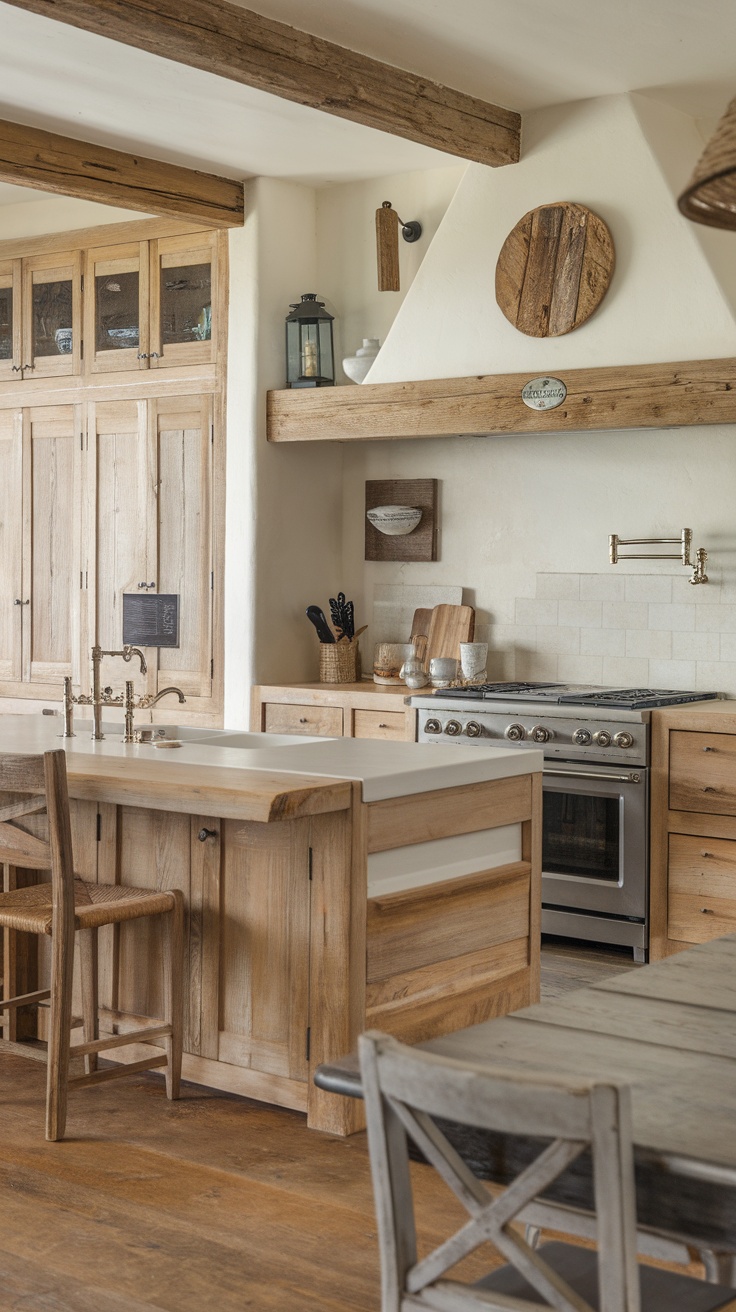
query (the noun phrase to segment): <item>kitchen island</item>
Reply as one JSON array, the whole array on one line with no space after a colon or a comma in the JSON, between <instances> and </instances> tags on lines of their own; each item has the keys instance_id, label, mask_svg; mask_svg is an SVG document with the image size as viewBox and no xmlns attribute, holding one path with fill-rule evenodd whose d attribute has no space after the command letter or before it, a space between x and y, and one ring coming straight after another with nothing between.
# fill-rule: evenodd
<instances>
[{"instance_id":1,"label":"kitchen island","mask_svg":"<svg viewBox=\"0 0 736 1312\"><path fill-rule=\"evenodd\" d=\"M190 729L182 746L122 745L118 728L96 743L81 722L73 739L59 738L60 720L35 715L0 718L0 750L30 752L66 747L76 869L88 880L182 890L188 911L185 995L184 1079L306 1112L309 1126L345 1135L360 1126L359 1105L315 1088L312 1069L350 1050L365 1026L383 1028L412 1043L517 1009L539 998L541 751L509 748L462 748L351 740L314 740ZM101 932L101 1030L121 1033L161 1007L160 953L153 923L135 922ZM7 935L4 950L5 988L33 988L46 963ZM109 1054L133 1062L142 1050L134 1046ZM6 881L26 874L6 870Z\"/></svg>"}]
</instances>

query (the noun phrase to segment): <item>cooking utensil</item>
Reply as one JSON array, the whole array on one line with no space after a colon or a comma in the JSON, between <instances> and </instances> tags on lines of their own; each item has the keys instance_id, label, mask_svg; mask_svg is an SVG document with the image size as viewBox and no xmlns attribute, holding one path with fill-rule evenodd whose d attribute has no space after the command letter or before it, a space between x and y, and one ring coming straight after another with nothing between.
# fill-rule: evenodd
<instances>
[{"instance_id":1,"label":"cooking utensil","mask_svg":"<svg viewBox=\"0 0 736 1312\"><path fill-rule=\"evenodd\" d=\"M329 598L332 621L341 638L351 640L354 635L354 605L352 601L347 603L344 592L339 592L337 598Z\"/></svg>"},{"instance_id":2,"label":"cooking utensil","mask_svg":"<svg viewBox=\"0 0 736 1312\"><path fill-rule=\"evenodd\" d=\"M321 643L335 643L335 637L327 622L326 618L321 608L315 605L309 605L306 610L307 617L314 626Z\"/></svg>"}]
</instances>

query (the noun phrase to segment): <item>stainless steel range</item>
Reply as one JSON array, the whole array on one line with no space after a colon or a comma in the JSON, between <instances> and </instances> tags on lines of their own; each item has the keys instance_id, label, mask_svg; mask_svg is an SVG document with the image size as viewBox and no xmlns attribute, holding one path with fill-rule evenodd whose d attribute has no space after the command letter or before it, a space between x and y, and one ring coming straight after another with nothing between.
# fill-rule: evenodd
<instances>
[{"instance_id":1,"label":"stainless steel range","mask_svg":"<svg viewBox=\"0 0 736 1312\"><path fill-rule=\"evenodd\" d=\"M719 694L645 689L613 689L557 683L497 683L468 688L450 688L411 698L411 704L418 708L418 742L497 743L542 747L545 759L543 779L543 823L542 932L632 947L636 961L648 960L649 732L650 708L716 698Z\"/></svg>"}]
</instances>

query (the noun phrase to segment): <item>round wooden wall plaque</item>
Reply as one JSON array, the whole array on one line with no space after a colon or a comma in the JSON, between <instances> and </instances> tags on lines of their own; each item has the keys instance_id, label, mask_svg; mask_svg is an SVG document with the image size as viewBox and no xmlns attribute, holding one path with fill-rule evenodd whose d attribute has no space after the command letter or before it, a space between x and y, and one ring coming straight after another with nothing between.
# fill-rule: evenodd
<instances>
[{"instance_id":1,"label":"round wooden wall plaque","mask_svg":"<svg viewBox=\"0 0 736 1312\"><path fill-rule=\"evenodd\" d=\"M611 233L601 218L583 205L570 202L561 202L539 207L525 214L505 240L497 262L495 284L497 303L508 320L521 332L536 337L562 336L577 328L593 314L608 290L615 264L615 252Z\"/></svg>"}]
</instances>

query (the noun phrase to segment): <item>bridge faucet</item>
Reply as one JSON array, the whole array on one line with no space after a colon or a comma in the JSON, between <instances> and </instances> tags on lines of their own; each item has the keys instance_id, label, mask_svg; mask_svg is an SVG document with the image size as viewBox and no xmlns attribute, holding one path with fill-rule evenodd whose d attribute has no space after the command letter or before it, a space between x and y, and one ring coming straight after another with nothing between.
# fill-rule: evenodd
<instances>
[{"instance_id":1,"label":"bridge faucet","mask_svg":"<svg viewBox=\"0 0 736 1312\"><path fill-rule=\"evenodd\" d=\"M168 694L173 693L177 695L180 704L185 703L186 699L181 689L172 685L162 690L155 695L149 694L145 694L139 699L138 708L149 708L155 706L159 700Z\"/></svg>"},{"instance_id":2,"label":"bridge faucet","mask_svg":"<svg viewBox=\"0 0 736 1312\"><path fill-rule=\"evenodd\" d=\"M120 650L104 650L97 644L92 647L91 655L92 659L93 681L92 699L94 724L92 739L98 741L104 738L101 726L103 705L112 703L111 689L102 690L100 676L101 661L104 656L115 656L120 657L126 662L130 662L133 656L138 656L140 663L140 670L143 675L147 672L147 665L143 652L137 647L126 645ZM121 697L118 702L122 703Z\"/></svg>"}]
</instances>

